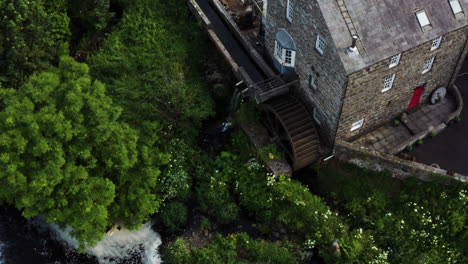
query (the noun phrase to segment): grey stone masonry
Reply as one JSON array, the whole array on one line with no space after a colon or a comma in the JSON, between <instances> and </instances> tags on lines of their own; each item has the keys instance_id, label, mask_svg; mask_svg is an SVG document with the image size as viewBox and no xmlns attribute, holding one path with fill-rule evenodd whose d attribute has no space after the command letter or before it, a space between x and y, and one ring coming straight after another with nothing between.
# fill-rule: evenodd
<instances>
[{"instance_id":1,"label":"grey stone masonry","mask_svg":"<svg viewBox=\"0 0 468 264\"><path fill-rule=\"evenodd\" d=\"M432 40L428 42L402 53L399 65L389 68L390 58L386 59L367 68L352 74L349 78L337 135L337 139L352 140L358 136L375 129L379 126L394 119L407 109L414 93L414 89L424 86L424 90L420 102L421 106L428 103L428 98L437 87L449 87L452 83L460 62L466 54L467 26L444 35L440 47L431 51ZM392 75L396 74L392 89L382 92L384 85L384 78ZM426 62L435 57L431 70L423 74L423 68ZM351 131L352 124L364 118L364 125L359 129Z\"/></svg>"},{"instance_id":2,"label":"grey stone masonry","mask_svg":"<svg viewBox=\"0 0 468 264\"><path fill-rule=\"evenodd\" d=\"M300 83L298 90L294 91L305 104L311 115L314 113L317 120L317 125L321 139L325 145L332 145L334 140L338 123L346 79L346 73L338 55L338 53L321 12L320 8L316 0L294 0L292 22L289 22L286 17L286 10L287 0L268 0L267 14L263 22L265 29L265 47L272 59L273 57L276 33L283 28L290 34L296 44L297 50L295 66L295 70L299 78ZM315 47L318 34L326 41L326 45L323 55L318 52ZM317 80L317 89L311 87L309 83L311 76Z\"/></svg>"}]
</instances>

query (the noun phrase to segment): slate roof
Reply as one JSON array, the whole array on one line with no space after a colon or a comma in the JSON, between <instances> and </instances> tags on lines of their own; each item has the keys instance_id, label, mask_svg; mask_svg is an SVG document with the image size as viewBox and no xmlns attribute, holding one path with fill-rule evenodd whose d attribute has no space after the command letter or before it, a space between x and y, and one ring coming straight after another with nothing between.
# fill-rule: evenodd
<instances>
[{"instance_id":1,"label":"slate roof","mask_svg":"<svg viewBox=\"0 0 468 264\"><path fill-rule=\"evenodd\" d=\"M323 15L328 26L344 66L348 74L362 69L407 50L462 27L468 24L468 0L459 0L466 16L461 19L456 19L449 4L449 0L318 0ZM354 27L366 52L360 51L360 55L354 56L347 54L346 49L350 46L352 41L350 31L342 13L343 9L338 6L339 1L344 1ZM423 32L414 13L417 8L425 10L434 29Z\"/></svg>"},{"instance_id":2,"label":"slate roof","mask_svg":"<svg viewBox=\"0 0 468 264\"><path fill-rule=\"evenodd\" d=\"M280 44L283 48L292 50L296 50L296 46L292 38L288 33L287 31L283 29L279 29L278 33L277 33L275 38Z\"/></svg>"}]
</instances>

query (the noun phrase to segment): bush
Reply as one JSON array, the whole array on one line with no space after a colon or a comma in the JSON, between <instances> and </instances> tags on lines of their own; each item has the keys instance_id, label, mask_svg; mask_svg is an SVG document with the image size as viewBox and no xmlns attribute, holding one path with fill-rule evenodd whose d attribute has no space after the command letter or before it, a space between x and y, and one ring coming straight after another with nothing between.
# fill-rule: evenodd
<instances>
[{"instance_id":1,"label":"bush","mask_svg":"<svg viewBox=\"0 0 468 264\"><path fill-rule=\"evenodd\" d=\"M273 144L269 144L264 146L259 150L259 155L260 159L264 161L276 159L276 160L280 160L284 159L284 154L278 149L277 145Z\"/></svg>"},{"instance_id":2,"label":"bush","mask_svg":"<svg viewBox=\"0 0 468 264\"><path fill-rule=\"evenodd\" d=\"M211 178L209 182L204 182L199 185L196 190L198 201L203 211L215 217L218 222L222 224L226 224L230 223L239 219L239 208L235 202L234 198L229 189L226 182L218 180L215 176Z\"/></svg>"},{"instance_id":3,"label":"bush","mask_svg":"<svg viewBox=\"0 0 468 264\"><path fill-rule=\"evenodd\" d=\"M299 263L297 255L295 255L287 248L283 244L253 239L249 238L247 234L242 233L240 234L232 234L225 237L218 235L214 241L203 248L193 250L192 253L193 258L192 263L214 264L225 263L254 263L263 264L267 263L274 264L290 264Z\"/></svg>"},{"instance_id":4,"label":"bush","mask_svg":"<svg viewBox=\"0 0 468 264\"><path fill-rule=\"evenodd\" d=\"M187 222L188 209L187 209L186 205L180 202L170 202L161 210L160 217L162 222L166 229L165 231L171 233L177 232L183 229Z\"/></svg>"},{"instance_id":5,"label":"bush","mask_svg":"<svg viewBox=\"0 0 468 264\"><path fill-rule=\"evenodd\" d=\"M200 231L210 230L209 229L211 228L211 224L209 219L206 217L202 216L201 220L200 221L199 227Z\"/></svg>"},{"instance_id":6,"label":"bush","mask_svg":"<svg viewBox=\"0 0 468 264\"><path fill-rule=\"evenodd\" d=\"M245 102L240 105L240 106L236 113L237 120L242 123L249 124L253 124L258 123L259 119L258 113L255 104L251 102Z\"/></svg>"},{"instance_id":7,"label":"bush","mask_svg":"<svg viewBox=\"0 0 468 264\"><path fill-rule=\"evenodd\" d=\"M187 245L186 241L182 238L178 238L174 241L169 243L166 247L163 252L163 255L164 263L171 264L188 264L193 263L191 260L191 253L187 246Z\"/></svg>"},{"instance_id":8,"label":"bush","mask_svg":"<svg viewBox=\"0 0 468 264\"><path fill-rule=\"evenodd\" d=\"M465 240L468 234L466 227L468 212L466 205L468 201L468 186L464 183L452 183L448 186L446 178L427 182L422 182L414 178L401 181L396 180L384 174L361 169L349 165L333 164L340 167L339 172L335 169L319 167L320 181L324 193L329 194L351 217L351 223L355 230L365 229L361 235L363 244L368 247L373 244L388 251L380 252L378 256L382 258L386 255L390 263L399 263L403 264L418 263L432 264L439 263L468 263L468 258L465 253L468 249ZM351 252L359 252L360 246L345 241L346 246L352 245Z\"/></svg>"}]
</instances>

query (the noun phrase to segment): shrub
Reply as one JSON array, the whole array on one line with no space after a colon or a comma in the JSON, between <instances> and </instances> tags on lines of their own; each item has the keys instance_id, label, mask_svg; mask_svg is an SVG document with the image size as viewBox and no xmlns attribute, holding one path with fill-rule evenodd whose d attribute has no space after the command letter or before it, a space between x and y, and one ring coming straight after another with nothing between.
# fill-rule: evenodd
<instances>
[{"instance_id":1,"label":"shrub","mask_svg":"<svg viewBox=\"0 0 468 264\"><path fill-rule=\"evenodd\" d=\"M422 145L424 143L423 139L418 139L417 143L418 145Z\"/></svg>"},{"instance_id":2,"label":"shrub","mask_svg":"<svg viewBox=\"0 0 468 264\"><path fill-rule=\"evenodd\" d=\"M405 264L416 263L467 263L468 259L465 253L467 249L465 241L467 235L466 226L468 211L466 204L468 200L468 186L463 183L453 183L447 186L447 178L436 180L432 182L422 182L414 178L401 181L395 180L380 173L360 169L353 166L340 164L340 172L327 168L319 168L320 179L324 194L334 193L333 198L352 218L351 224L355 229L364 228L359 241L367 248L373 244L386 250L380 251L375 261L381 261L387 256L388 262ZM359 252L362 246L356 244L343 241L343 252L354 259L354 252ZM358 263L368 263L359 260ZM329 182L334 184L323 184Z\"/></svg>"},{"instance_id":3,"label":"shrub","mask_svg":"<svg viewBox=\"0 0 468 264\"><path fill-rule=\"evenodd\" d=\"M199 228L202 231L209 230L211 228L211 224L209 219L207 217L203 216L202 217L200 221Z\"/></svg>"},{"instance_id":4,"label":"shrub","mask_svg":"<svg viewBox=\"0 0 468 264\"><path fill-rule=\"evenodd\" d=\"M207 213L215 217L219 223L224 224L231 223L239 218L239 208L236 203L232 193L231 180L236 174L235 168L230 165L230 161L237 158L228 153L224 152L209 167L206 165L204 166L208 168L208 172L204 171L206 174L201 176L200 181L196 189L197 199L202 209Z\"/></svg>"},{"instance_id":5,"label":"shrub","mask_svg":"<svg viewBox=\"0 0 468 264\"><path fill-rule=\"evenodd\" d=\"M267 241L249 239L248 234L242 233L240 234L232 234L225 237L218 235L216 239L205 247L200 249L196 249L192 251L193 263L213 264L224 263L254 263L263 264L267 263L274 264L291 264L298 263L297 257L280 243L269 242Z\"/></svg>"},{"instance_id":6,"label":"shrub","mask_svg":"<svg viewBox=\"0 0 468 264\"><path fill-rule=\"evenodd\" d=\"M179 231L186 225L187 221L188 210L185 204L178 202L170 202L161 210L160 217L162 222L165 227L167 232L172 233Z\"/></svg>"},{"instance_id":7,"label":"shrub","mask_svg":"<svg viewBox=\"0 0 468 264\"><path fill-rule=\"evenodd\" d=\"M393 121L394 126L399 126L401 124L400 120L397 119Z\"/></svg>"},{"instance_id":8,"label":"shrub","mask_svg":"<svg viewBox=\"0 0 468 264\"><path fill-rule=\"evenodd\" d=\"M236 113L237 120L242 123L249 124L253 124L258 122L259 118L257 110L255 104L250 102L245 102L240 105L240 106L237 112Z\"/></svg>"},{"instance_id":9,"label":"shrub","mask_svg":"<svg viewBox=\"0 0 468 264\"><path fill-rule=\"evenodd\" d=\"M273 144L269 144L264 146L259 150L259 155L260 159L264 161L271 160L275 159L280 160L284 159L284 156L282 152L278 149L277 145Z\"/></svg>"},{"instance_id":10,"label":"shrub","mask_svg":"<svg viewBox=\"0 0 468 264\"><path fill-rule=\"evenodd\" d=\"M182 238L178 238L174 241L169 243L166 247L163 252L163 258L165 263L170 264L188 264L192 263L191 258L191 253L187 246L187 245L186 241Z\"/></svg>"},{"instance_id":11,"label":"shrub","mask_svg":"<svg viewBox=\"0 0 468 264\"><path fill-rule=\"evenodd\" d=\"M412 151L413 149L413 145L411 144L406 146L407 151Z\"/></svg>"}]
</instances>

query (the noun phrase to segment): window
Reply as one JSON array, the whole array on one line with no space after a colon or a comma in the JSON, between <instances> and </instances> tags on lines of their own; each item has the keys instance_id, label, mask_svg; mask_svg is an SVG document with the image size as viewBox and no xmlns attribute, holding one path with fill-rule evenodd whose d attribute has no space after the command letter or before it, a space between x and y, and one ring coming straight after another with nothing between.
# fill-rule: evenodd
<instances>
[{"instance_id":1,"label":"window","mask_svg":"<svg viewBox=\"0 0 468 264\"><path fill-rule=\"evenodd\" d=\"M283 65L286 66L290 67L294 67L295 61L295 56L296 52L292 50L283 48L279 42L277 41L276 41L274 54L276 59Z\"/></svg>"},{"instance_id":2,"label":"window","mask_svg":"<svg viewBox=\"0 0 468 264\"><path fill-rule=\"evenodd\" d=\"M278 60L282 60L283 49L281 45L280 46L279 42L276 41L275 50L275 55Z\"/></svg>"},{"instance_id":3,"label":"window","mask_svg":"<svg viewBox=\"0 0 468 264\"><path fill-rule=\"evenodd\" d=\"M432 27L428 17L425 11L426 10L421 10L416 12L416 16L419 23L423 32L428 30L432 29Z\"/></svg>"},{"instance_id":4,"label":"window","mask_svg":"<svg viewBox=\"0 0 468 264\"><path fill-rule=\"evenodd\" d=\"M449 0L450 5L455 16L457 17L457 15L462 14L460 15L464 16L463 14L463 10L459 2L459 0Z\"/></svg>"},{"instance_id":5,"label":"window","mask_svg":"<svg viewBox=\"0 0 468 264\"><path fill-rule=\"evenodd\" d=\"M313 111L313 118L318 125L319 125L321 124L320 119L318 115L318 111L317 108L314 108Z\"/></svg>"},{"instance_id":6,"label":"window","mask_svg":"<svg viewBox=\"0 0 468 264\"><path fill-rule=\"evenodd\" d=\"M401 52L400 54L394 56L390 59L389 68L391 68L397 66L399 64L401 56Z\"/></svg>"},{"instance_id":7,"label":"window","mask_svg":"<svg viewBox=\"0 0 468 264\"><path fill-rule=\"evenodd\" d=\"M287 20L290 22L292 22L293 14L294 4L294 0L287 0L286 15Z\"/></svg>"},{"instance_id":8,"label":"window","mask_svg":"<svg viewBox=\"0 0 468 264\"><path fill-rule=\"evenodd\" d=\"M433 57L429 59L425 62L422 73L423 73L423 74L428 72L431 71L435 57Z\"/></svg>"},{"instance_id":9,"label":"window","mask_svg":"<svg viewBox=\"0 0 468 264\"><path fill-rule=\"evenodd\" d=\"M364 118L352 124L351 131L354 131L362 127L364 123Z\"/></svg>"},{"instance_id":10,"label":"window","mask_svg":"<svg viewBox=\"0 0 468 264\"><path fill-rule=\"evenodd\" d=\"M324 51L326 47L326 43L325 39L324 39L319 35L318 34L316 41L315 49L322 55L324 54Z\"/></svg>"},{"instance_id":11,"label":"window","mask_svg":"<svg viewBox=\"0 0 468 264\"><path fill-rule=\"evenodd\" d=\"M292 63L292 55L293 51L289 50L285 50L285 64L291 65Z\"/></svg>"},{"instance_id":12,"label":"window","mask_svg":"<svg viewBox=\"0 0 468 264\"><path fill-rule=\"evenodd\" d=\"M315 90L319 89L318 88L318 80L315 76L311 74L310 76L309 74L309 86Z\"/></svg>"},{"instance_id":13,"label":"window","mask_svg":"<svg viewBox=\"0 0 468 264\"><path fill-rule=\"evenodd\" d=\"M431 50L431 51L439 48L442 40L442 36L441 36L437 38L432 41Z\"/></svg>"},{"instance_id":14,"label":"window","mask_svg":"<svg viewBox=\"0 0 468 264\"><path fill-rule=\"evenodd\" d=\"M389 76L388 76L384 78L384 87L381 92L385 92L389 90L393 87L394 79L395 81L396 74L394 74Z\"/></svg>"}]
</instances>

